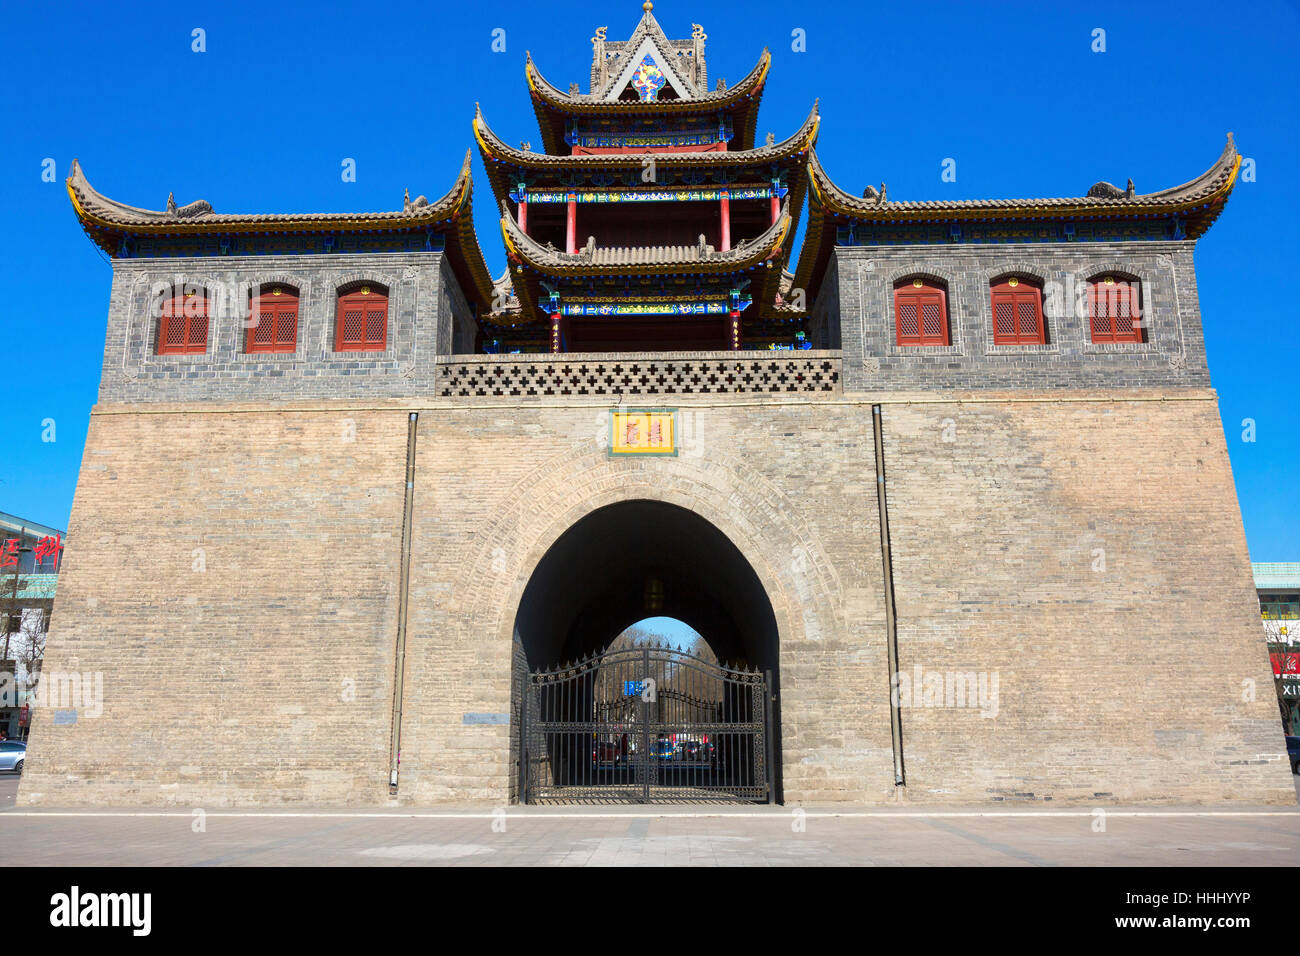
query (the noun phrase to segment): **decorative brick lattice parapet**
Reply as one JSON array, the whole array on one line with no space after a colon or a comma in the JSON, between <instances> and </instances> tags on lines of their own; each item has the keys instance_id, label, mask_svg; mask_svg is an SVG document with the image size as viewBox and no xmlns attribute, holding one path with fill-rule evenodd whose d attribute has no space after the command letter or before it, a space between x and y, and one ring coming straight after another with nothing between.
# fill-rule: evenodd
<instances>
[{"instance_id":1,"label":"decorative brick lattice parapet","mask_svg":"<svg viewBox=\"0 0 1300 956\"><path fill-rule=\"evenodd\" d=\"M439 397L464 398L491 397L734 394L838 394L841 390L841 354L837 351L804 351L796 352L765 352L743 357L732 353L701 353L668 356L662 353L632 353L613 355L519 355L446 357L439 362L435 379Z\"/></svg>"}]
</instances>

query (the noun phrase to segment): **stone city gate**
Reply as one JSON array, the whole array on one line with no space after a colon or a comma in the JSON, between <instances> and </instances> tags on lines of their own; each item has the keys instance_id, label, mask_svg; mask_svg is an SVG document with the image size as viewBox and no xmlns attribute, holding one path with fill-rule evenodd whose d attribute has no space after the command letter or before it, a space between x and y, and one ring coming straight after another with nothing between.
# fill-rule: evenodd
<instances>
[{"instance_id":1,"label":"stone city gate","mask_svg":"<svg viewBox=\"0 0 1300 956\"><path fill-rule=\"evenodd\" d=\"M562 666L529 672L521 685L519 791L522 802L771 802L775 801L771 674L744 666L725 666L662 644L610 650Z\"/></svg>"},{"instance_id":2,"label":"stone city gate","mask_svg":"<svg viewBox=\"0 0 1300 956\"><path fill-rule=\"evenodd\" d=\"M104 720L35 707L21 806L306 803L362 806L397 797L409 804L498 800L521 785L521 706L533 720L529 796L594 784L632 800L699 793L800 803L985 802L989 800L1295 802L1273 700L1242 700L1238 680L1271 681L1223 427L1206 360L1193 251L1224 207L1244 161L1230 138L1213 167L1181 186L1141 194L1103 181L1058 198L934 202L836 186L815 151L822 120L816 107L784 140L754 141L770 53L732 87L709 89L702 32L671 41L647 9L627 42L594 37L589 91L568 95L526 64L543 149L518 149L473 117L483 167L512 269L494 280L474 234L470 156L443 197L360 213L217 213L203 199L151 211L98 194L74 161L66 186L79 222L113 267L100 391L87 436L45 669L105 674ZM771 712L757 747L753 686L705 669L711 707L746 701L727 724L698 702L674 717L659 653L602 683L616 636L653 613L685 622L720 656L761 672ZM996 721L936 708L891 709L889 675L914 666L981 670L1017 680ZM1055 283L1069 277L1089 290L1089 316L1041 308ZM260 667L257 707L226 673L252 654ZM517 594L534 548L573 515ZM647 149L671 181L642 180ZM571 486L585 460L591 509ZM1177 610L1152 606L1151 593L1181 594ZM196 550L206 554L205 573L180 573ZM226 314L230 288L254 324ZM158 559L122 561L124 540ZM655 710L634 688L656 678ZM343 707L337 677L358 692ZM740 734L729 756L715 735Z\"/></svg>"}]
</instances>

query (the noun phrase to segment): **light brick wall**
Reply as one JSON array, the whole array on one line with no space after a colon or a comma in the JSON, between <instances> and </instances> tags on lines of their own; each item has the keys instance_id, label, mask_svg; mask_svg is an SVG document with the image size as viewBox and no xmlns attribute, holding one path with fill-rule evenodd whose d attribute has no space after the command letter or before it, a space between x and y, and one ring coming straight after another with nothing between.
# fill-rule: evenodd
<instances>
[{"instance_id":1,"label":"light brick wall","mask_svg":"<svg viewBox=\"0 0 1300 956\"><path fill-rule=\"evenodd\" d=\"M1293 802L1227 456L1212 394L1178 389L1151 403L1076 392L853 394L830 401L682 401L683 451L677 458L610 461L603 446L609 406L572 401L522 407L422 402L325 402L273 411L253 406L104 407L92 420L45 667L105 673L104 716L60 725L38 710L21 804L374 804L385 800L408 409L419 410L401 800L417 805L450 801L505 802L510 790L509 726L468 722L466 715L509 713L513 618L532 569L562 532L601 505L642 498L689 507L724 532L750 563L771 600L780 636L782 762L786 802L880 803L894 798L883 599L870 402L883 399L902 666L999 672L998 718L941 710L903 712L910 797L919 800L977 804L1024 794L1057 801ZM1259 702L1241 703L1241 681L1256 680ZM1092 572L1093 547L1107 549L1107 573ZM207 571L191 572L193 548L205 549ZM344 419L357 422L356 443L341 441ZM953 419L956 442L940 441L943 420ZM340 696L346 678L357 680L354 704Z\"/></svg>"},{"instance_id":2,"label":"light brick wall","mask_svg":"<svg viewBox=\"0 0 1300 956\"><path fill-rule=\"evenodd\" d=\"M1278 759L1282 742L1246 546L1216 401L1184 390L1149 401L924 403L886 406L883 417L902 671L977 671L999 674L1000 699L996 718L968 709L904 709L902 719L910 799L969 803L996 800L1222 802L1249 799L1294 804L1292 779Z\"/></svg>"},{"instance_id":3,"label":"light brick wall","mask_svg":"<svg viewBox=\"0 0 1300 956\"><path fill-rule=\"evenodd\" d=\"M103 673L103 715L60 724L50 708L34 708L31 750L22 786L22 801L34 805L115 805L172 803L197 807L267 803L374 804L385 797L406 439L406 414L341 410L315 413L103 414L93 415L78 485L44 671ZM356 422L356 441L342 441L348 417ZM355 702L345 701L348 680L354 681ZM195 571L199 548L205 570Z\"/></svg>"},{"instance_id":4,"label":"light brick wall","mask_svg":"<svg viewBox=\"0 0 1300 956\"><path fill-rule=\"evenodd\" d=\"M697 403L682 406L684 445L678 458L610 461L606 451L608 406L486 409L440 408L421 413L406 715L403 732L403 789L415 802L479 798L504 799L509 781L508 727L465 725L466 713L509 713L511 641L516 610L529 576L549 546L581 517L608 503L640 499L664 501L693 510L724 532L745 556L767 591L778 623L785 792L788 799L861 800L883 796L891 757L874 468L870 442L843 441L845 433L870 434L869 407L842 407L839 417L807 403L717 407Z\"/></svg>"}]
</instances>

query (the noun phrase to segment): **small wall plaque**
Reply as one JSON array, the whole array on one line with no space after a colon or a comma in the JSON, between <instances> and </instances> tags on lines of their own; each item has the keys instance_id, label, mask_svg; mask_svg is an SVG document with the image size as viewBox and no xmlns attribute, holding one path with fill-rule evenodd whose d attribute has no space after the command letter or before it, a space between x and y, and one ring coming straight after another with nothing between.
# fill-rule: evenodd
<instances>
[{"instance_id":1,"label":"small wall plaque","mask_svg":"<svg viewBox=\"0 0 1300 956\"><path fill-rule=\"evenodd\" d=\"M610 418L610 457L641 456L673 456L677 455L676 436L677 409L611 409Z\"/></svg>"}]
</instances>

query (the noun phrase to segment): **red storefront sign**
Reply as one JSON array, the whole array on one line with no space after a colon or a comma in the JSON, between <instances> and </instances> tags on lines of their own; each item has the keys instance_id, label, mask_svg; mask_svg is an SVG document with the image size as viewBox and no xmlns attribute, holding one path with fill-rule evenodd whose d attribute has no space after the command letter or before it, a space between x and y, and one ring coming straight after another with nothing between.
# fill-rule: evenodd
<instances>
[{"instance_id":1,"label":"red storefront sign","mask_svg":"<svg viewBox=\"0 0 1300 956\"><path fill-rule=\"evenodd\" d=\"M55 568L57 568L61 550L65 547L61 544L61 535L40 538L32 550L34 559L38 564L45 558L51 556L55 557ZM0 548L0 568L16 566L19 562L19 548L20 538L10 538L4 540Z\"/></svg>"},{"instance_id":2,"label":"red storefront sign","mask_svg":"<svg viewBox=\"0 0 1300 956\"><path fill-rule=\"evenodd\" d=\"M1270 657L1275 677L1284 675L1300 677L1300 651L1270 652Z\"/></svg>"}]
</instances>

